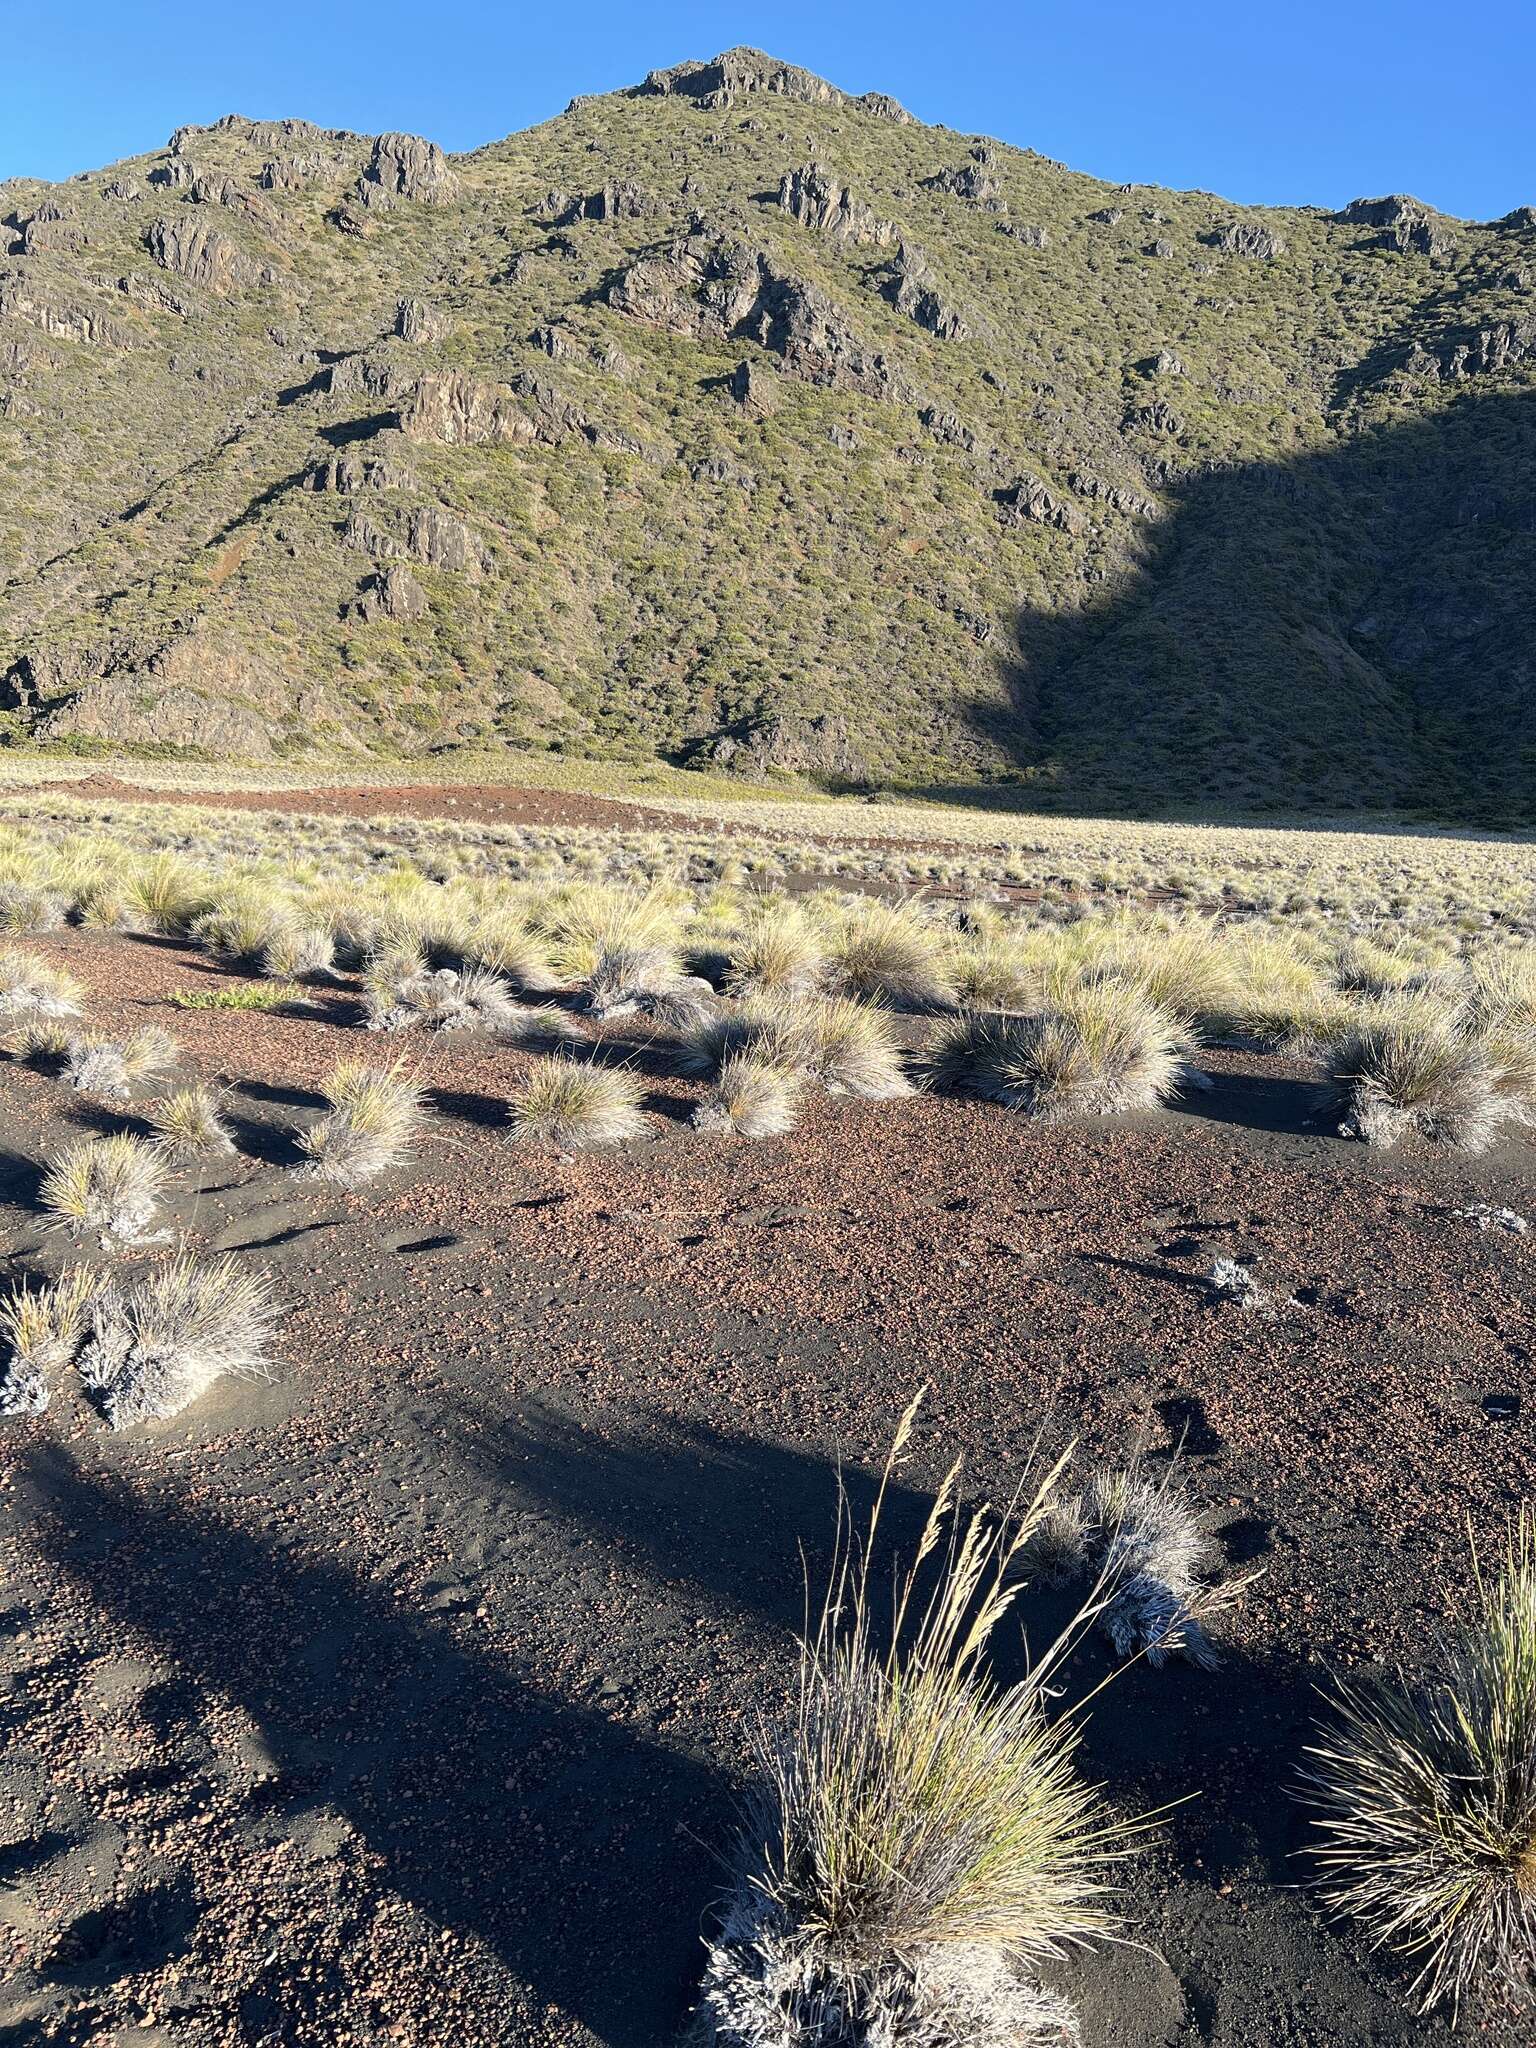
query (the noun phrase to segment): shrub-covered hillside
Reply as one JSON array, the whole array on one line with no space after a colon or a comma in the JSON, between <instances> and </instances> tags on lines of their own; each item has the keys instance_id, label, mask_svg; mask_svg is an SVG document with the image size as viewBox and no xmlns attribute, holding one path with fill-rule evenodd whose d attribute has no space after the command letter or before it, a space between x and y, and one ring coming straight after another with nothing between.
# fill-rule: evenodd
<instances>
[{"instance_id":1,"label":"shrub-covered hillside","mask_svg":"<svg viewBox=\"0 0 1536 2048\"><path fill-rule=\"evenodd\" d=\"M165 151L65 182L0 185L0 712L11 735L258 755L507 744L781 770L854 785L1025 782L1040 801L1079 806L1413 807L1493 822L1536 816L1536 210L1473 226L1396 195L1343 209L1242 209L1207 194L1109 186L1026 151L918 124L882 94L854 97L753 51L670 70L460 159L422 140L238 117L178 132Z\"/></svg>"}]
</instances>

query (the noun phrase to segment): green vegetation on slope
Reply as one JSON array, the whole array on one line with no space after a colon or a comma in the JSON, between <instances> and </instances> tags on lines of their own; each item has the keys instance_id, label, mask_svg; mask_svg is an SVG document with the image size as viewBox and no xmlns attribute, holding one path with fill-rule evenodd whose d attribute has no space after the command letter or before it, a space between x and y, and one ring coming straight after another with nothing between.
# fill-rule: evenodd
<instances>
[{"instance_id":1,"label":"green vegetation on slope","mask_svg":"<svg viewBox=\"0 0 1536 2048\"><path fill-rule=\"evenodd\" d=\"M0 265L0 708L13 736L236 757L510 747L863 785L1024 784L1033 802L1078 807L1415 808L1499 823L1536 817L1536 687L1532 675L1536 215L1474 228L1397 198L1345 210L1239 209L1208 195L1110 187L1027 152L929 127L746 52L611 95L459 160L419 143L236 118L176 136L167 151L57 186L0 186L10 250Z\"/></svg>"}]
</instances>

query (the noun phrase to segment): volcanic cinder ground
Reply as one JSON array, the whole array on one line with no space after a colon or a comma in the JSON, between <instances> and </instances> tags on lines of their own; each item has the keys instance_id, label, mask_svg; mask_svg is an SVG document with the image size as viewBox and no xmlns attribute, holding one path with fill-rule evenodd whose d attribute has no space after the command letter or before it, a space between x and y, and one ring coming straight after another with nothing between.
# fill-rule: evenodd
<instances>
[{"instance_id":1,"label":"volcanic cinder ground","mask_svg":"<svg viewBox=\"0 0 1536 2048\"><path fill-rule=\"evenodd\" d=\"M95 2044L666 2044L686 2017L754 1719L786 1696L805 1594L827 1567L841 1463L855 1514L913 1390L931 1388L887 1534L909 1542L951 1457L964 1453L967 1497L1007 1497L1028 1461L1076 1439L1082 1469L1141 1447L1157 1470L1176 1452L1235 1574L1259 1571L1219 1626L1220 1670L1131 1668L1095 1700L1083 1763L1126 1809L1179 1803L1124 1875L1135 1946L1072 1965L1089 2048L1331 2048L1448 2042L1448 2022L1411 2018L1404 1970L1323 1921L1304 1889L1306 1822L1291 1789L1327 1670L1417 1660L1469 1591L1468 1526L1489 1545L1536 1475L1536 1243L1455 1215L1471 1200L1536 1210L1528 1147L1465 1159L1373 1153L1328 1133L1300 1066L1255 1054L1212 1054L1215 1087L1169 1115L1037 1130L995 1107L923 1097L885 1107L816 1098L794 1134L752 1147L695 1136L663 1045L612 1034L605 1051L648 1075L654 1138L568 1162L509 1143L501 1106L522 1054L461 1036L409 1042L432 1093L431 1129L408 1165L350 1197L296 1175L292 1132L318 1108L317 1083L341 1052L367 1048L352 987L323 990L300 1016L172 1010L170 989L226 983L204 956L168 942L71 934L38 945L88 984L92 1015L173 1028L185 1070L227 1088L241 1156L181 1181L171 1220L194 1248L232 1249L270 1271L286 1304L271 1383L224 1383L172 1424L109 1435L69 1380L43 1418L4 1426L0 1606L0 2042ZM0 1064L0 1244L7 1283L68 1259L37 1216L38 1161L75 1130L134 1127L41 1074ZM1278 1310L1271 1319L1213 1299L1202 1277L1219 1254L1247 1262ZM1464 2039L1528 2042L1530 2013L1492 2003L1463 2017ZM1055 1611L1031 1595L1002 1654L1004 1673ZM1108 1668L1091 1644L1074 1671L1084 1693Z\"/></svg>"}]
</instances>

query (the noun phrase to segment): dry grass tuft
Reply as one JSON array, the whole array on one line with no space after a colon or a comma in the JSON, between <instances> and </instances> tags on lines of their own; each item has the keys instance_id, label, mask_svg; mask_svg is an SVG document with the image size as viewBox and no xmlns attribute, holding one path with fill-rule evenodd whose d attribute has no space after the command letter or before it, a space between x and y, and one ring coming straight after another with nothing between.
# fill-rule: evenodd
<instances>
[{"instance_id":1,"label":"dry grass tuft","mask_svg":"<svg viewBox=\"0 0 1536 2048\"><path fill-rule=\"evenodd\" d=\"M110 1101L128 1101L135 1088L161 1078L175 1063L180 1051L176 1040L159 1026L145 1026L118 1040L96 1032L72 1036L66 1052L65 1077L76 1091Z\"/></svg>"},{"instance_id":2,"label":"dry grass tuft","mask_svg":"<svg viewBox=\"0 0 1536 2048\"><path fill-rule=\"evenodd\" d=\"M7 948L0 951L0 1015L63 1017L79 1015L83 993L71 976L35 956L19 949Z\"/></svg>"},{"instance_id":3,"label":"dry grass tuft","mask_svg":"<svg viewBox=\"0 0 1536 2048\"><path fill-rule=\"evenodd\" d=\"M725 979L726 992L740 999L764 996L796 998L810 995L821 984L826 964L823 935L796 903L774 900L756 911L730 949Z\"/></svg>"},{"instance_id":4,"label":"dry grass tuft","mask_svg":"<svg viewBox=\"0 0 1536 2048\"><path fill-rule=\"evenodd\" d=\"M713 1132L730 1132L745 1139L756 1140L782 1135L795 1127L801 1083L798 1076L759 1059L750 1052L736 1052L723 1059L711 1094L695 1111L691 1120L696 1129Z\"/></svg>"},{"instance_id":5,"label":"dry grass tuft","mask_svg":"<svg viewBox=\"0 0 1536 2048\"><path fill-rule=\"evenodd\" d=\"M57 891L15 878L0 878L0 935L19 936L56 931L65 924L68 907L67 897Z\"/></svg>"},{"instance_id":6,"label":"dry grass tuft","mask_svg":"<svg viewBox=\"0 0 1536 2048\"><path fill-rule=\"evenodd\" d=\"M1179 1024L1135 988L1107 980L1093 980L1060 994L1052 1008L1034 1016L968 1015L938 1029L925 1055L924 1068L930 1087L967 1090L1042 1120L1155 1108L1178 1091L1188 1042Z\"/></svg>"},{"instance_id":7,"label":"dry grass tuft","mask_svg":"<svg viewBox=\"0 0 1536 2048\"><path fill-rule=\"evenodd\" d=\"M402 1062L380 1067L356 1059L340 1060L320 1085L330 1107L325 1115L298 1135L298 1146L308 1162L303 1171L349 1190L366 1184L407 1156L423 1112L423 1088Z\"/></svg>"},{"instance_id":8,"label":"dry grass tuft","mask_svg":"<svg viewBox=\"0 0 1536 2048\"><path fill-rule=\"evenodd\" d=\"M831 985L843 994L886 1002L897 1008L920 1010L945 1007L952 1003L956 992L949 934L921 904L912 902L892 905L870 900L851 908L832 932L829 945L828 975Z\"/></svg>"},{"instance_id":9,"label":"dry grass tuft","mask_svg":"<svg viewBox=\"0 0 1536 2048\"><path fill-rule=\"evenodd\" d=\"M1324 1057L1323 1068L1332 1114L1342 1133L1385 1148L1410 1135L1473 1154L1486 1148L1515 1109L1513 1099L1499 1090L1497 1071L1484 1048L1460 1029L1455 1014L1425 998L1383 1001L1364 1011Z\"/></svg>"},{"instance_id":10,"label":"dry grass tuft","mask_svg":"<svg viewBox=\"0 0 1536 2048\"><path fill-rule=\"evenodd\" d=\"M224 1375L266 1376L266 1345L278 1312L268 1277L244 1270L231 1255L203 1265L184 1254L126 1288L103 1290L92 1305L90 1338L79 1359L79 1374L112 1429L173 1417Z\"/></svg>"},{"instance_id":11,"label":"dry grass tuft","mask_svg":"<svg viewBox=\"0 0 1536 2048\"><path fill-rule=\"evenodd\" d=\"M145 1114L155 1133L154 1142L170 1161L180 1163L211 1156L227 1155L236 1151L234 1139L222 1115L219 1099L205 1084L197 1083L176 1091L148 1107Z\"/></svg>"},{"instance_id":12,"label":"dry grass tuft","mask_svg":"<svg viewBox=\"0 0 1536 2048\"><path fill-rule=\"evenodd\" d=\"M1436 1667L1423 1680L1340 1681L1334 1689L1335 1724L1308 1752L1307 1796L1320 1811L1319 1888L1331 1909L1360 1919L1377 1945L1391 1948L1419 1967L1413 1987L1424 2011L1447 1998L1455 2008L1479 1985L1523 1988L1536 1946L1536 1513L1526 1506L1509 1538L1501 1574L1492 1582L1476 1570L1476 1612L1469 1623L1441 1641Z\"/></svg>"},{"instance_id":13,"label":"dry grass tuft","mask_svg":"<svg viewBox=\"0 0 1536 2048\"><path fill-rule=\"evenodd\" d=\"M1051 1481L1002 1520L958 1515L956 1470L944 1480L912 1565L898 1577L888 1648L885 1598L871 1583L882 1505L912 1428L915 1405L904 1417L862 1542L850 1540L845 1516L820 1621L802 1644L797 1696L783 1725L762 1730L755 1746L761 1783L738 1838L720 1934L710 1947L695 2038L730 2048L853 2048L853 2043L914 2042L937 2048L1040 2048L1076 2037L1071 2007L1031 1980L1040 1965L1115 1929L1107 1879L1132 1830L1110 1816L1073 1768L1078 1729L1072 1717L1049 1718L1053 1682L1084 1624L1083 1616L1011 1686L999 1685L986 1668L987 1647L1015 1596L1014 1566L1047 1505Z\"/></svg>"},{"instance_id":14,"label":"dry grass tuft","mask_svg":"<svg viewBox=\"0 0 1536 2048\"><path fill-rule=\"evenodd\" d=\"M100 1283L86 1268L73 1268L58 1282L34 1288L25 1283L0 1306L0 1334L9 1352L0 1379L0 1414L15 1416L44 1413L49 1401L48 1379L72 1364L85 1332L89 1313Z\"/></svg>"},{"instance_id":15,"label":"dry grass tuft","mask_svg":"<svg viewBox=\"0 0 1536 2048\"><path fill-rule=\"evenodd\" d=\"M166 1186L167 1163L149 1142L125 1134L106 1137L86 1137L71 1142L49 1165L40 1189L40 1201L55 1227L66 1229L76 1238L98 1232L105 1247L129 1246L151 1241L148 1234Z\"/></svg>"},{"instance_id":16,"label":"dry grass tuft","mask_svg":"<svg viewBox=\"0 0 1536 2048\"><path fill-rule=\"evenodd\" d=\"M642 1135L648 1126L639 1105L645 1092L638 1078L624 1069L596 1066L557 1056L541 1056L531 1061L527 1075L510 1097L509 1106L512 1138L520 1142L543 1143L563 1151L619 1143Z\"/></svg>"}]
</instances>

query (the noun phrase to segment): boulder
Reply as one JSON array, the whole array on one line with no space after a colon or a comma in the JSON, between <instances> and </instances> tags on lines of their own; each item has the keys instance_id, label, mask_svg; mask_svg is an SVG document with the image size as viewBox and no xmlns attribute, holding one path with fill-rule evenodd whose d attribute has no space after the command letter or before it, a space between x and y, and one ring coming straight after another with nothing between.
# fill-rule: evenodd
<instances>
[{"instance_id":1,"label":"boulder","mask_svg":"<svg viewBox=\"0 0 1536 2048\"><path fill-rule=\"evenodd\" d=\"M409 297L398 300L393 330L396 336L411 343L434 343L445 339L452 330L453 320L451 314L419 298Z\"/></svg>"},{"instance_id":2,"label":"boulder","mask_svg":"<svg viewBox=\"0 0 1536 2048\"><path fill-rule=\"evenodd\" d=\"M1280 234L1259 224L1243 221L1233 221L1225 224L1204 238L1207 244L1224 252L1258 260L1274 260L1285 253L1287 244Z\"/></svg>"},{"instance_id":3,"label":"boulder","mask_svg":"<svg viewBox=\"0 0 1536 2048\"><path fill-rule=\"evenodd\" d=\"M1005 527L1018 528L1030 523L1044 525L1075 535L1085 531L1087 522L1080 510L1054 492L1039 477L1024 475L1011 485L993 494L1000 520Z\"/></svg>"},{"instance_id":4,"label":"boulder","mask_svg":"<svg viewBox=\"0 0 1536 2048\"><path fill-rule=\"evenodd\" d=\"M1000 186L989 174L981 160L974 160L962 166L945 169L921 181L927 188L949 194L985 211L1001 213L1008 209Z\"/></svg>"},{"instance_id":5,"label":"boulder","mask_svg":"<svg viewBox=\"0 0 1536 2048\"><path fill-rule=\"evenodd\" d=\"M407 623L423 615L427 608L427 600L417 580L403 563L395 563L378 572L369 580L355 608L356 615L366 624L380 618Z\"/></svg>"},{"instance_id":6,"label":"boulder","mask_svg":"<svg viewBox=\"0 0 1536 2048\"><path fill-rule=\"evenodd\" d=\"M926 254L912 245L902 243L882 291L897 310L926 330L948 340L966 340L971 330L961 314L945 298L940 287L931 275Z\"/></svg>"},{"instance_id":7,"label":"boulder","mask_svg":"<svg viewBox=\"0 0 1536 2048\"><path fill-rule=\"evenodd\" d=\"M507 386L480 382L458 371L425 377L416 381L400 411L400 430L409 441L450 445L490 445L532 441L534 429Z\"/></svg>"}]
</instances>

